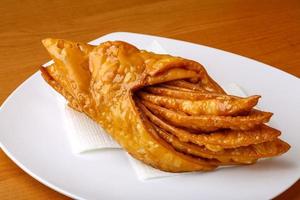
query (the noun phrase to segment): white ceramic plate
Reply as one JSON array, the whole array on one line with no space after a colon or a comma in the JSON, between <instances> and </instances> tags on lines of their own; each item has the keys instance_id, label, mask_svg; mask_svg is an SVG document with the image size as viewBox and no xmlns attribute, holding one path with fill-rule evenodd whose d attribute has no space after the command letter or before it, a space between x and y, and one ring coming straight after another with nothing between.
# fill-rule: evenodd
<instances>
[{"instance_id":1,"label":"white ceramic plate","mask_svg":"<svg viewBox=\"0 0 300 200\"><path fill-rule=\"evenodd\" d=\"M261 161L254 165L221 169L212 172L191 174L151 180L142 182L138 180L123 151L100 151L82 155L75 155L71 153L58 108L56 103L55 92L42 80L39 71L22 84L3 104L0 111L0 137L1 147L10 158L26 172L44 184L68 196L78 199L170 199L174 200L185 199L271 199L285 190L298 180L300 175L300 117L300 79L272 67L241 56L200 45L164 38L138 34L120 32L106 35L92 42L94 44L109 40L123 40L135 45L140 48L148 48L153 42L163 47L168 53L195 60L203 64L214 79L223 86L233 81L243 87L250 94L261 94L262 98L258 107L275 113L270 124L282 131L282 138L292 146L289 152L280 157Z\"/></svg>"}]
</instances>

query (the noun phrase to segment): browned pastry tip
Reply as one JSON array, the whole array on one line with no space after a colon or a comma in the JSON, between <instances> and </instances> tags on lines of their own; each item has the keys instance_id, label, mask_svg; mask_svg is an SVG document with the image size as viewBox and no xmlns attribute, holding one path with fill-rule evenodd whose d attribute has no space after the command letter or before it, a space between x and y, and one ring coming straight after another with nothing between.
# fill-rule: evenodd
<instances>
[{"instance_id":1,"label":"browned pastry tip","mask_svg":"<svg viewBox=\"0 0 300 200\"><path fill-rule=\"evenodd\" d=\"M277 138L278 139L276 139L272 141L266 142L261 144L257 144L253 145L257 154L264 155L264 157L272 157L280 155L287 152L290 148L290 145L286 142L282 140Z\"/></svg>"}]
</instances>

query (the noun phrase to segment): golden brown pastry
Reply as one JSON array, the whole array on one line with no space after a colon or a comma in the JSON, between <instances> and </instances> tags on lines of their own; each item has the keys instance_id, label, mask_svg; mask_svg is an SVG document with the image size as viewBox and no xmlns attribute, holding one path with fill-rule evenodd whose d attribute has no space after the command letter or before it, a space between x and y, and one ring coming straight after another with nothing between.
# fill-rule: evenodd
<instances>
[{"instance_id":1,"label":"golden brown pastry","mask_svg":"<svg viewBox=\"0 0 300 200\"><path fill-rule=\"evenodd\" d=\"M289 145L278 138L281 132L265 125L273 114L253 109L257 103L259 96L244 98L227 95L224 91L207 73L203 66L196 62L178 57L167 55L160 55L138 49L130 44L120 41L106 42L96 46L56 39L44 39L43 43L53 59L55 64L41 69L43 77L50 85L67 99L69 106L85 114L98 123L130 154L137 159L158 169L171 172L177 172L210 170L223 165L250 164L255 163L259 158L277 156L289 150Z\"/></svg>"},{"instance_id":2,"label":"golden brown pastry","mask_svg":"<svg viewBox=\"0 0 300 200\"><path fill-rule=\"evenodd\" d=\"M259 96L253 96L246 98L214 98L198 100L193 100L179 99L170 97L162 96L151 94L144 92L140 92L136 94L140 97L140 98L144 100L163 107L176 111L178 110L183 112L189 115L195 115L193 116L202 115L221 115L225 116L227 115L232 116L248 112L257 104Z\"/></svg>"}]
</instances>

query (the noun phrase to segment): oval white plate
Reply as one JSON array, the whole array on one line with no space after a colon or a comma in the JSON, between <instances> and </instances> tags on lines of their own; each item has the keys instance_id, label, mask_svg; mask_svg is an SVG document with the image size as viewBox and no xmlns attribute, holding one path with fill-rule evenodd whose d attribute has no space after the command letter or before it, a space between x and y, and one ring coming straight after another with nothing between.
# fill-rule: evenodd
<instances>
[{"instance_id":1,"label":"oval white plate","mask_svg":"<svg viewBox=\"0 0 300 200\"><path fill-rule=\"evenodd\" d=\"M195 60L203 64L214 79L222 85L233 82L243 87L250 94L259 94L263 96L258 107L275 113L270 124L282 131L282 138L292 146L289 152L280 157L261 161L254 165L222 169L207 173L198 173L151 180L142 182L138 180L122 151L102 151L81 155L72 154L67 140L59 110L56 103L55 92L42 80L39 71L22 84L3 104L0 111L0 135L1 147L12 160L30 175L46 185L64 194L77 199L171 199L209 199L213 198L232 199L270 199L281 193L299 179L300 171L300 117L300 82L298 78L269 66L241 56L208 47L185 42L158 37L138 34L120 32L106 35L92 42L94 44L109 40L122 40L133 44L140 48L144 49L154 42L163 47L168 53Z\"/></svg>"}]
</instances>

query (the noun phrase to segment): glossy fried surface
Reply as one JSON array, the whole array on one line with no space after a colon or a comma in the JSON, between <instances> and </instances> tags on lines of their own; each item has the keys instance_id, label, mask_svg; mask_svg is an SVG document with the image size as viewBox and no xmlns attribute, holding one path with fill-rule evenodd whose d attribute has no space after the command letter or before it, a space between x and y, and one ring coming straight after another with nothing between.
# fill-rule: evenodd
<instances>
[{"instance_id":1,"label":"glossy fried surface","mask_svg":"<svg viewBox=\"0 0 300 200\"><path fill-rule=\"evenodd\" d=\"M141 50L123 41L105 42L97 46L57 39L46 39L42 42L55 62L52 65L41 69L42 76L53 88L67 99L69 106L87 115L102 126L130 155L143 162L161 170L172 172L201 171L212 170L219 166L226 165L252 164L261 158L277 156L289 150L289 145L278 138L281 132L264 124L271 118L272 113L252 109L257 103L260 96L252 96L244 98L228 95L223 90L207 73L202 65L194 61L168 55L161 55Z\"/></svg>"},{"instance_id":2,"label":"glossy fried surface","mask_svg":"<svg viewBox=\"0 0 300 200\"><path fill-rule=\"evenodd\" d=\"M183 88L179 88L179 87L161 84L158 86L152 86L144 88L145 91L153 94L181 99L192 100L203 100L215 98L228 99L233 98L233 96L216 93L204 92L195 92L195 91Z\"/></svg>"},{"instance_id":3,"label":"glossy fried surface","mask_svg":"<svg viewBox=\"0 0 300 200\"><path fill-rule=\"evenodd\" d=\"M194 156L211 159L215 159L221 162L219 165L222 163L227 164L235 162L242 164L251 164L257 161L257 159L279 155L285 152L289 149L289 145L281 140L280 139L276 139L272 141L256 144L251 145L244 147L240 147L232 149L225 149L221 151L212 151L207 148L190 143L182 142L177 138L173 135L157 127L158 134L168 142L176 149L187 154L190 154Z\"/></svg>"},{"instance_id":4,"label":"glossy fried surface","mask_svg":"<svg viewBox=\"0 0 300 200\"><path fill-rule=\"evenodd\" d=\"M164 84L178 87L192 90L202 92L214 92L218 93L225 94L224 90L219 86L216 84L210 84L210 82L206 83L198 83L194 84L184 80L173 80L175 81L171 81Z\"/></svg>"},{"instance_id":5,"label":"glossy fried surface","mask_svg":"<svg viewBox=\"0 0 300 200\"><path fill-rule=\"evenodd\" d=\"M274 131L273 139L272 137L267 140L260 140L260 143L256 144L254 142L247 145L234 146L238 148L223 149L219 151L214 151L210 150L204 146L200 145L196 145L189 140L186 142L180 141L179 137L175 137L179 134L171 134L175 132L170 129L164 130L161 123L156 123L157 121L153 119L154 115L149 117L149 118L156 126L157 133L169 143L176 149L182 152L196 156L202 157L210 159L216 159L223 163L238 162L236 163L250 164L256 162L257 159L261 158L274 156L285 152L289 147L286 143L276 138L281 134L279 132L271 128L269 129ZM142 109L147 116L151 113L144 105L138 102L138 106ZM227 141L222 139L221 142L225 142L222 144L228 144L231 139L227 139ZM207 139L211 142L217 141L219 140L215 140ZM208 141L202 138L205 144ZM214 137L212 134L207 137ZM167 130L171 131L169 134ZM219 133L212 133L217 135ZM201 134L196 136L202 136ZM189 138L193 140L193 137ZM267 126L263 128L268 128ZM255 133L252 134L255 135Z\"/></svg>"},{"instance_id":6,"label":"glossy fried surface","mask_svg":"<svg viewBox=\"0 0 300 200\"><path fill-rule=\"evenodd\" d=\"M280 134L280 131L267 126L263 125L257 129L247 131L243 131L227 130L213 132L208 134L206 133L198 133L196 134L183 129L178 128L167 123L162 120L156 116L147 109L146 106L139 101L140 107L143 111L153 123L176 136L180 141L193 143L200 146L204 146L209 149L213 151L217 151L222 150L226 148L234 148L242 146L248 146L248 145L260 143L273 140L277 138Z\"/></svg>"},{"instance_id":7,"label":"glossy fried surface","mask_svg":"<svg viewBox=\"0 0 300 200\"><path fill-rule=\"evenodd\" d=\"M234 130L249 130L260 124L268 122L272 115L272 113L255 110L252 110L248 115L242 116L234 116L236 117L228 116L222 116L216 115L210 116L206 115L192 116L188 116L174 111L143 100L143 104L150 109L153 113L169 122L170 123L176 126L195 129L196 130L208 132L217 130L227 128Z\"/></svg>"},{"instance_id":8,"label":"glossy fried surface","mask_svg":"<svg viewBox=\"0 0 300 200\"><path fill-rule=\"evenodd\" d=\"M154 95L144 92L139 92L138 95L141 99L145 100L157 105L173 110L178 110L190 115L216 115L225 116L236 115L248 112L257 104L259 96L253 96L246 98L227 98L223 99L219 97L220 98L216 98L197 100L188 100L180 99L172 97L169 97Z\"/></svg>"}]
</instances>

